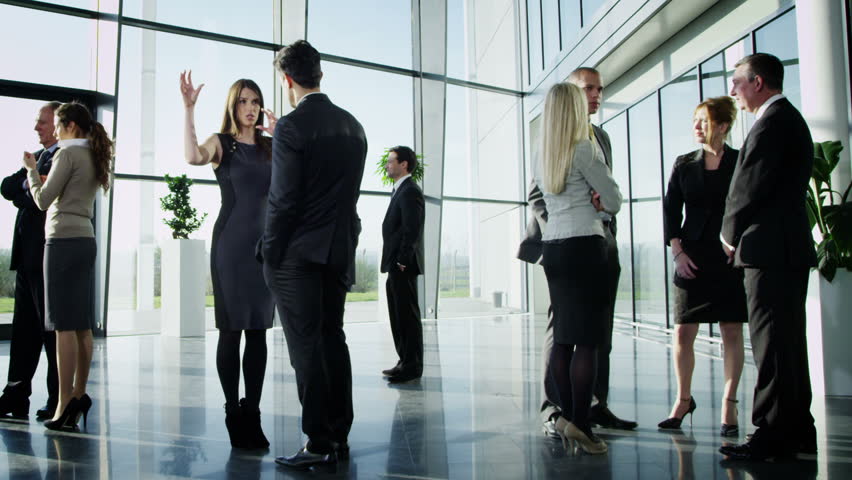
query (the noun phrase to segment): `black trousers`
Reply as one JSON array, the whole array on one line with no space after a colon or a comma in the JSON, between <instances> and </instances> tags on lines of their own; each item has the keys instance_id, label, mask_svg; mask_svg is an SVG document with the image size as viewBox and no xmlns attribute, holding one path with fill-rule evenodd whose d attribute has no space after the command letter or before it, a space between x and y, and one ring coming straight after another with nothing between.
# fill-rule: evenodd
<instances>
[{"instance_id":1,"label":"black trousers","mask_svg":"<svg viewBox=\"0 0 852 480\"><path fill-rule=\"evenodd\" d=\"M300 260L285 258L276 268L264 263L264 276L278 307L287 344L291 364L295 371L299 399L302 406L302 430L309 437L309 449L315 453L330 453L335 442L346 442L353 421L351 360L343 328L344 305L347 289L345 284L346 274L319 264L306 263Z\"/></svg>"},{"instance_id":2,"label":"black trousers","mask_svg":"<svg viewBox=\"0 0 852 480\"><path fill-rule=\"evenodd\" d=\"M754 425L763 431L761 437L772 439L775 448L795 450L799 443L807 440L815 441L814 420L810 412L812 396L807 349L805 304L808 280L808 269L768 269L746 268L744 282L748 304L750 333L753 353L758 375L755 387L752 420Z\"/></svg>"},{"instance_id":3,"label":"black trousers","mask_svg":"<svg viewBox=\"0 0 852 480\"><path fill-rule=\"evenodd\" d=\"M395 348L398 354L400 367L403 373L422 374L423 366L423 339L421 313L418 301L417 286L417 275L391 269L386 282L389 314L390 322Z\"/></svg>"},{"instance_id":4,"label":"black trousers","mask_svg":"<svg viewBox=\"0 0 852 480\"><path fill-rule=\"evenodd\" d=\"M618 247L617 242L610 229L606 225L604 228L607 245L607 268L609 302L607 318L607 343L599 346L597 350L598 361L594 395L601 406L606 406L608 401L610 370L610 356L612 349L612 339L615 304L621 270L618 254ZM548 315L548 324L543 341L542 354L544 380L543 385L543 399L541 407L542 420L546 420L554 413L558 412L558 393L554 382L550 375L549 363L553 344L553 331L552 312L549 308Z\"/></svg>"},{"instance_id":5,"label":"black trousers","mask_svg":"<svg viewBox=\"0 0 852 480\"><path fill-rule=\"evenodd\" d=\"M42 347L44 347L48 361L47 376L48 403L55 403L58 399L58 381L56 357L56 342L54 332L45 330L44 315L44 285L42 267L32 269L19 269L16 273L15 300L12 329L8 375L8 383L12 384L3 391L20 393L28 398L32 392L31 383L40 359Z\"/></svg>"}]
</instances>

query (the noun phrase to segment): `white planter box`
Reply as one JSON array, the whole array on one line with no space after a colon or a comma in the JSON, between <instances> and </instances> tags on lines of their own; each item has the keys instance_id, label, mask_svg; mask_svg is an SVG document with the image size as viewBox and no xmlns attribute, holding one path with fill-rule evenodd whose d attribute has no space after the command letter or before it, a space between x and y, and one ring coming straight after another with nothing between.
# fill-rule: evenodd
<instances>
[{"instance_id":1,"label":"white planter box","mask_svg":"<svg viewBox=\"0 0 852 480\"><path fill-rule=\"evenodd\" d=\"M166 336L179 337L196 337L205 335L205 295L207 272L205 261L205 241L195 239L167 239L161 246L161 333Z\"/></svg>"},{"instance_id":2,"label":"white planter box","mask_svg":"<svg viewBox=\"0 0 852 480\"><path fill-rule=\"evenodd\" d=\"M849 343L852 338L852 273L844 269L838 269L834 280L830 283L820 276L819 284L822 324L822 350L824 370L825 395L846 396L852 396L852 349Z\"/></svg>"}]
</instances>

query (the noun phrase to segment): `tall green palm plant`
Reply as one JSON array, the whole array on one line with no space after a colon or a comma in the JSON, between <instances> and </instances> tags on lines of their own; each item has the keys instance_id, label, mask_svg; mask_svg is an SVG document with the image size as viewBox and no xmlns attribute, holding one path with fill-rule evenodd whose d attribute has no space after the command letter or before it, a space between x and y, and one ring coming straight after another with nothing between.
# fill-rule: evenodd
<instances>
[{"instance_id":1,"label":"tall green palm plant","mask_svg":"<svg viewBox=\"0 0 852 480\"><path fill-rule=\"evenodd\" d=\"M840 141L814 142L814 163L811 181L807 194L807 207L811 228L817 226L822 238L816 242L818 261L818 268L823 277L830 282L834 279L837 269L842 267L852 272L852 204L849 200L852 181L842 193L833 188L831 174L838 164L843 147Z\"/></svg>"}]
</instances>

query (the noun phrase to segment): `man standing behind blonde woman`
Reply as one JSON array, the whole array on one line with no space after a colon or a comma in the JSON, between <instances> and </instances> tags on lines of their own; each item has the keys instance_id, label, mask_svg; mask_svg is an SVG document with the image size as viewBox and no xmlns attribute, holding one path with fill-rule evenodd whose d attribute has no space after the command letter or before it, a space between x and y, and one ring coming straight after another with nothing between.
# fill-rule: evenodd
<instances>
[{"instance_id":1,"label":"man standing behind blonde woman","mask_svg":"<svg viewBox=\"0 0 852 480\"><path fill-rule=\"evenodd\" d=\"M543 265L547 279L553 313L553 344L549 369L557 390L559 405L566 417L570 413L571 422L562 417L557 420L557 430L566 449L576 443L587 453L600 454L607 452L607 445L591 431L590 409L596 376L598 349L607 343L609 302L607 270L607 248L603 223L598 213L602 210L614 216L621 207L622 196L604 160L602 152L589 138L588 110L586 95L574 84L558 83L550 89L545 100L541 155L534 161L533 174L536 184L543 193L548 219L543 234Z\"/></svg>"}]
</instances>

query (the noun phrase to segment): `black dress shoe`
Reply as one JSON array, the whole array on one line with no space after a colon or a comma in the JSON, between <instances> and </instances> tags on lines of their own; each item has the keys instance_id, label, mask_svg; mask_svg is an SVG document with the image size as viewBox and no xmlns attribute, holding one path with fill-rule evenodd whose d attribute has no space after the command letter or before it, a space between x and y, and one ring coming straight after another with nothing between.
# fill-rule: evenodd
<instances>
[{"instance_id":1,"label":"black dress shoe","mask_svg":"<svg viewBox=\"0 0 852 480\"><path fill-rule=\"evenodd\" d=\"M38 420L44 420L52 418L55 414L55 409L56 405L48 401L48 403L36 411L36 416Z\"/></svg>"},{"instance_id":2,"label":"black dress shoe","mask_svg":"<svg viewBox=\"0 0 852 480\"><path fill-rule=\"evenodd\" d=\"M336 448L336 452L338 460L348 460L350 457L350 448L347 442L338 442Z\"/></svg>"},{"instance_id":3,"label":"black dress shoe","mask_svg":"<svg viewBox=\"0 0 852 480\"><path fill-rule=\"evenodd\" d=\"M13 418L23 419L28 417L29 411L29 399L25 396L7 391L0 395L0 417L5 417L10 416Z\"/></svg>"},{"instance_id":4,"label":"black dress shoe","mask_svg":"<svg viewBox=\"0 0 852 480\"><path fill-rule=\"evenodd\" d=\"M793 456L792 452L788 452L777 448L772 448L768 445L762 444L754 441L738 445L724 445L719 448L719 452L727 457L731 460L752 461L773 461L777 459L789 458Z\"/></svg>"},{"instance_id":5,"label":"black dress shoe","mask_svg":"<svg viewBox=\"0 0 852 480\"><path fill-rule=\"evenodd\" d=\"M590 422L598 425L603 428L626 430L633 430L638 426L638 422L620 419L605 406L599 406L592 407L590 411Z\"/></svg>"},{"instance_id":6,"label":"black dress shoe","mask_svg":"<svg viewBox=\"0 0 852 480\"><path fill-rule=\"evenodd\" d=\"M382 374L385 376L390 376L398 374L401 370L400 366L398 363L397 365L389 369L382 370Z\"/></svg>"},{"instance_id":7,"label":"black dress shoe","mask_svg":"<svg viewBox=\"0 0 852 480\"><path fill-rule=\"evenodd\" d=\"M797 453L802 454L810 455L814 455L818 454L818 449L815 437L810 439L802 440L799 444ZM746 435L746 442L751 441L754 435L750 433Z\"/></svg>"},{"instance_id":8,"label":"black dress shoe","mask_svg":"<svg viewBox=\"0 0 852 480\"><path fill-rule=\"evenodd\" d=\"M337 456L335 451L328 453L312 453L306 447L301 448L295 455L276 457L275 462L278 464L293 468L306 468L319 465L330 465L337 462Z\"/></svg>"},{"instance_id":9,"label":"black dress shoe","mask_svg":"<svg viewBox=\"0 0 852 480\"><path fill-rule=\"evenodd\" d=\"M392 384L401 383L407 382L421 378L422 373L416 373L400 371L400 372L394 375L387 376L387 380Z\"/></svg>"}]
</instances>

